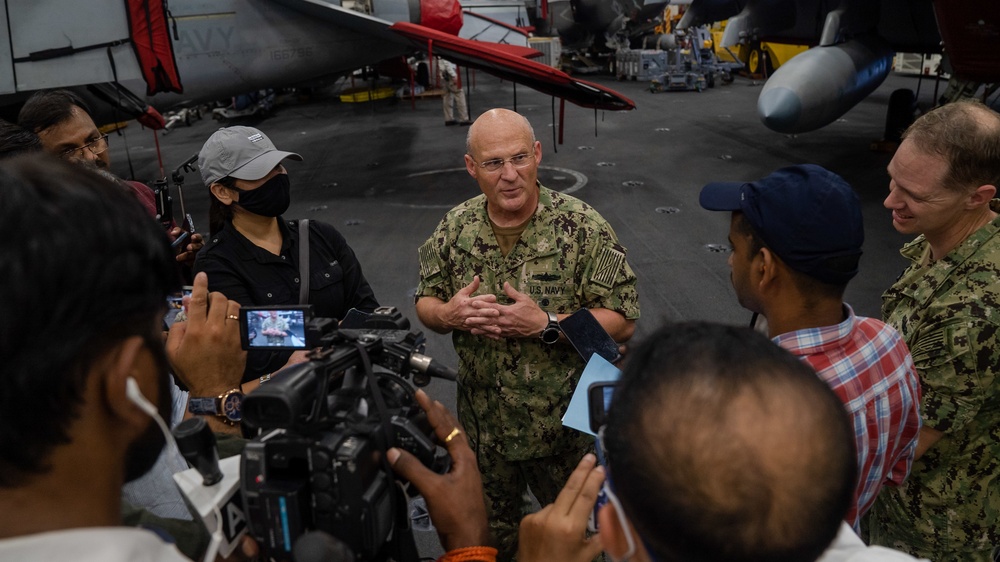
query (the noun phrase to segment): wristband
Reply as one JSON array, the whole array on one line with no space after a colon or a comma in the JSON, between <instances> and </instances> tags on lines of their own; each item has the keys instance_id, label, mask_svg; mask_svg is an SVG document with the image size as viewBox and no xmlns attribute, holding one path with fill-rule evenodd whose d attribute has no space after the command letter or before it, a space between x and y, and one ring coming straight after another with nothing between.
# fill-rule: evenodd
<instances>
[{"instance_id":1,"label":"wristband","mask_svg":"<svg viewBox=\"0 0 1000 562\"><path fill-rule=\"evenodd\" d=\"M469 547L454 549L449 551L438 559L437 562L495 562L498 551L493 547L477 546L475 547Z\"/></svg>"}]
</instances>

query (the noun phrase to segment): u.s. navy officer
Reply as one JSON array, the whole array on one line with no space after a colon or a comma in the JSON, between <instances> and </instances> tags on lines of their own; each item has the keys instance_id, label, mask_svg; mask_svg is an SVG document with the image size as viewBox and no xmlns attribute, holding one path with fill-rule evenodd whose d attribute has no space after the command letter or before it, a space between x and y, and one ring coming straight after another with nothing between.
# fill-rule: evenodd
<instances>
[{"instance_id":1,"label":"u.s. navy officer","mask_svg":"<svg viewBox=\"0 0 1000 562\"><path fill-rule=\"evenodd\" d=\"M543 187L537 180L542 148L526 118L506 109L493 109L480 116L468 131L466 169L484 192L450 210L419 251L421 280L416 295L416 312L428 329L451 334L460 360L460 379L469 401L459 401L459 416L477 450L493 531L498 541L501 561L516 553L516 531L523 512L523 494L528 486L542 505L550 503L591 443L587 438L563 428L560 421L585 363L559 335L554 322L586 306L618 343L630 339L639 310L635 276L612 228L592 207L577 199Z\"/></svg>"}]
</instances>

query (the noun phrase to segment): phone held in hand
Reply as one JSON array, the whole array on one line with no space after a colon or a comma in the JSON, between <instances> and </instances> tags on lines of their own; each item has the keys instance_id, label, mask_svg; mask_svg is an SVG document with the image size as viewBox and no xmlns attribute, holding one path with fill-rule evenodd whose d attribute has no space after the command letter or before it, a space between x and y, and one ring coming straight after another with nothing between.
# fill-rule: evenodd
<instances>
[{"instance_id":1,"label":"phone held in hand","mask_svg":"<svg viewBox=\"0 0 1000 562\"><path fill-rule=\"evenodd\" d=\"M617 381L603 381L592 383L588 388L587 396L590 428L592 432L599 435L607 422L607 415L609 411ZM606 487L610 484L606 481L600 491L594 507L590 514L588 521L588 530L593 533L598 532L598 512L608 501ZM602 439L598 438L595 442L595 450L599 464L606 466L605 454L603 447Z\"/></svg>"},{"instance_id":2,"label":"phone held in hand","mask_svg":"<svg viewBox=\"0 0 1000 562\"><path fill-rule=\"evenodd\" d=\"M163 327L164 331L168 331L175 321L186 319L186 310L183 303L183 298L192 294L193 286L183 286L181 291L167 296L167 310L164 316Z\"/></svg>"},{"instance_id":3,"label":"phone held in hand","mask_svg":"<svg viewBox=\"0 0 1000 562\"><path fill-rule=\"evenodd\" d=\"M175 254L179 254L184 252L188 242L191 236L189 232L183 230L173 241L171 244L171 247Z\"/></svg>"},{"instance_id":4,"label":"phone held in hand","mask_svg":"<svg viewBox=\"0 0 1000 562\"><path fill-rule=\"evenodd\" d=\"M560 328L566 338L573 346L585 361L589 361L594 353L599 355L609 362L613 364L620 360L619 346L588 309L582 308L559 322Z\"/></svg>"}]
</instances>

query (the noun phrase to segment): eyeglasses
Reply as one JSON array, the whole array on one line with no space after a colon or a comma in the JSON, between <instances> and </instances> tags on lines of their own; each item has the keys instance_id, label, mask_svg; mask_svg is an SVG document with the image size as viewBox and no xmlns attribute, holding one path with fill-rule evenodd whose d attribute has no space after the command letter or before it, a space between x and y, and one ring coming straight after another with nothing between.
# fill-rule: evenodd
<instances>
[{"instance_id":1,"label":"eyeglasses","mask_svg":"<svg viewBox=\"0 0 1000 562\"><path fill-rule=\"evenodd\" d=\"M529 153L521 153L506 159L501 158L488 160L478 164L480 167L489 172L495 172L501 170L508 161L516 168L524 168L534 162L534 155Z\"/></svg>"},{"instance_id":2,"label":"eyeglasses","mask_svg":"<svg viewBox=\"0 0 1000 562\"><path fill-rule=\"evenodd\" d=\"M109 135L105 134L90 142L82 146L65 150L60 153L60 158L66 159L76 156L81 157L85 156L84 149L88 150L95 155L100 155L108 149L109 145L108 141Z\"/></svg>"}]
</instances>

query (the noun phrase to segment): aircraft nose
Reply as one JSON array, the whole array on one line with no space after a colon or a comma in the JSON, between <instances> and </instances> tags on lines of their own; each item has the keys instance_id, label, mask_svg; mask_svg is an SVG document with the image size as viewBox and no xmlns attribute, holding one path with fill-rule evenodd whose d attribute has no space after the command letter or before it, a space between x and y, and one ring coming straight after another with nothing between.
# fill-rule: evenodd
<instances>
[{"instance_id":1,"label":"aircraft nose","mask_svg":"<svg viewBox=\"0 0 1000 562\"><path fill-rule=\"evenodd\" d=\"M420 25L428 27L446 33L457 36L463 24L462 17L462 8L458 0L420 0Z\"/></svg>"},{"instance_id":2,"label":"aircraft nose","mask_svg":"<svg viewBox=\"0 0 1000 562\"><path fill-rule=\"evenodd\" d=\"M785 133L797 133L798 123L802 113L802 102L798 94L787 88L778 87L762 92L758 99L758 114L764 124L772 130Z\"/></svg>"}]
</instances>

